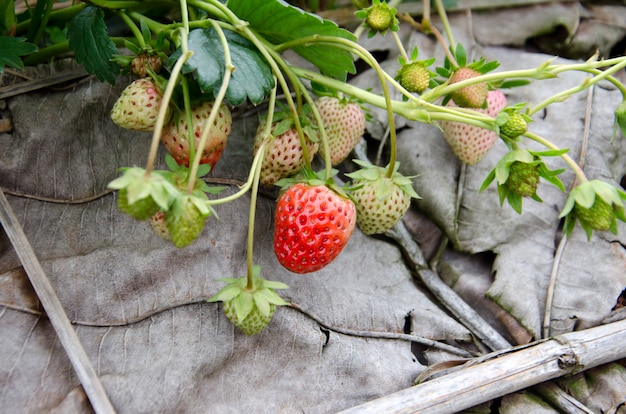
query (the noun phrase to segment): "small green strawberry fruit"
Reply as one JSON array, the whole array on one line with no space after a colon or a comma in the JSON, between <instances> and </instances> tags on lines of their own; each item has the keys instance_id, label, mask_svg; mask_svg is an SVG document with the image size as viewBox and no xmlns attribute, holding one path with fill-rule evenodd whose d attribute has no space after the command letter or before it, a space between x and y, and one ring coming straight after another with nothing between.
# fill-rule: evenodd
<instances>
[{"instance_id":1,"label":"small green strawberry fruit","mask_svg":"<svg viewBox=\"0 0 626 414\"><path fill-rule=\"evenodd\" d=\"M454 103L461 107L470 108L483 108L487 97L488 89L488 85L484 81L457 89L450 94ZM474 69L467 67L463 67L456 70L452 75L449 81L450 85L476 77L480 76L482 74Z\"/></svg>"},{"instance_id":2,"label":"small green strawberry fruit","mask_svg":"<svg viewBox=\"0 0 626 414\"><path fill-rule=\"evenodd\" d=\"M185 247L195 240L200 234L209 215L214 212L210 206L206 203L207 199L205 193L197 193L192 195L182 195L176 198L167 213L165 217L166 226L172 241L178 248Z\"/></svg>"},{"instance_id":3,"label":"small green strawberry fruit","mask_svg":"<svg viewBox=\"0 0 626 414\"><path fill-rule=\"evenodd\" d=\"M578 185L571 191L564 207L559 216L565 218L564 231L567 236L571 233L575 225L576 221L578 221L590 240L593 231L610 231L615 234L617 233L617 219L626 223L626 217L624 214L624 200L626 200L626 192L600 180L591 180Z\"/></svg>"},{"instance_id":4,"label":"small green strawberry fruit","mask_svg":"<svg viewBox=\"0 0 626 414\"><path fill-rule=\"evenodd\" d=\"M398 31L399 20L396 17L397 10L388 6L387 1L373 0L372 5L368 8L357 11L356 15L357 17L365 20L365 24L371 29L367 36L371 37L377 33L384 34L387 30Z\"/></svg>"},{"instance_id":5,"label":"small green strawberry fruit","mask_svg":"<svg viewBox=\"0 0 626 414\"><path fill-rule=\"evenodd\" d=\"M526 119L519 112L513 112L509 114L508 120L504 124L500 126L500 134L509 139L514 139L526 133L528 125Z\"/></svg>"},{"instance_id":6,"label":"small green strawberry fruit","mask_svg":"<svg viewBox=\"0 0 626 414\"><path fill-rule=\"evenodd\" d=\"M146 220L158 212L160 208L158 204L149 196L139 199L132 203L129 202L128 191L126 188L119 190L117 203L119 210L140 221Z\"/></svg>"},{"instance_id":7,"label":"small green strawberry fruit","mask_svg":"<svg viewBox=\"0 0 626 414\"><path fill-rule=\"evenodd\" d=\"M142 78L135 81L125 88L111 110L111 118L114 123L126 129L148 132L153 131L156 123L162 100L162 93L160 87L150 78ZM166 116L166 122L171 113L168 108Z\"/></svg>"},{"instance_id":8,"label":"small green strawberry fruit","mask_svg":"<svg viewBox=\"0 0 626 414\"><path fill-rule=\"evenodd\" d=\"M587 208L580 205L577 202L574 207L574 213L581 224L598 231L606 231L610 229L612 224L615 220L615 214L613 210L613 207L597 195L591 207Z\"/></svg>"},{"instance_id":9,"label":"small green strawberry fruit","mask_svg":"<svg viewBox=\"0 0 626 414\"><path fill-rule=\"evenodd\" d=\"M329 96L325 96L320 98L316 101L316 105L323 123L323 127L327 135L331 163L333 166L337 165L347 158L350 153L363 136L365 131L366 125L365 113L359 104L335 97ZM323 145L319 147L321 156L324 157Z\"/></svg>"},{"instance_id":10,"label":"small green strawberry fruit","mask_svg":"<svg viewBox=\"0 0 626 414\"><path fill-rule=\"evenodd\" d=\"M506 184L510 191L513 191L522 197L530 197L535 194L540 180L539 168L538 164L527 163L519 161L514 161L509 167L509 176L506 182Z\"/></svg>"},{"instance_id":11,"label":"small green strawberry fruit","mask_svg":"<svg viewBox=\"0 0 626 414\"><path fill-rule=\"evenodd\" d=\"M139 220L146 220L155 214L160 210L168 210L171 196L176 196L179 192L174 185L167 180L165 175L155 171L146 176L145 170L137 167L122 169L123 175L109 183L108 187L118 191L118 208L123 212Z\"/></svg>"},{"instance_id":12,"label":"small green strawberry fruit","mask_svg":"<svg viewBox=\"0 0 626 414\"><path fill-rule=\"evenodd\" d=\"M509 152L500 160L489 174L482 184L479 191L483 191L490 185L492 181L497 180L497 188L500 199L500 204L503 206L505 199L517 213L522 214L522 198L531 198L536 201L543 202L537 194L538 185L542 177L562 191L566 190L557 176L565 169L550 170L542 160L542 156L555 156L562 155L565 151L550 151L538 152L518 148Z\"/></svg>"},{"instance_id":13,"label":"small green strawberry fruit","mask_svg":"<svg viewBox=\"0 0 626 414\"><path fill-rule=\"evenodd\" d=\"M396 78L399 82L407 91L421 94L429 87L430 81L430 74L428 70L422 62L417 61L404 64L397 73Z\"/></svg>"},{"instance_id":14,"label":"small green strawberry fruit","mask_svg":"<svg viewBox=\"0 0 626 414\"><path fill-rule=\"evenodd\" d=\"M404 215L410 206L412 198L420 198L414 190L410 178L402 176L397 170L398 166L396 162L396 170L391 177L387 177L387 168L378 167L355 159L354 163L360 164L361 169L353 173L347 174L353 180L349 187L349 193L355 204L357 213L357 225L367 235L383 233L392 228Z\"/></svg>"},{"instance_id":15,"label":"small green strawberry fruit","mask_svg":"<svg viewBox=\"0 0 626 414\"><path fill-rule=\"evenodd\" d=\"M222 301L225 316L246 335L250 336L260 333L268 326L275 312L277 306L288 305L274 290L278 289L287 289L288 285L278 282L265 280L259 276L260 266L254 265L250 270L250 275L238 279L234 278L219 279L228 284L217 293L208 302Z\"/></svg>"}]
</instances>

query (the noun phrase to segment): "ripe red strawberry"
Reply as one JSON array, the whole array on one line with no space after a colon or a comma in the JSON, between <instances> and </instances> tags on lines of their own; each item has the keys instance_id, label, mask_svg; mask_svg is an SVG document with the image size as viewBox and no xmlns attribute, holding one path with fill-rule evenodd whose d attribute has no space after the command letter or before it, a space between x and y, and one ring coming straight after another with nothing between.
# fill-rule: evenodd
<instances>
[{"instance_id":1,"label":"ripe red strawberry","mask_svg":"<svg viewBox=\"0 0 626 414\"><path fill-rule=\"evenodd\" d=\"M232 127L232 118L231 113L227 106L222 104L219 109L218 114L214 123L210 128L209 136L204 147L201 151L201 164L210 164L213 169L220 158L225 147ZM188 137L189 126L187 122L185 114L181 112L180 116L165 126L162 133L161 140L169 152L179 165L184 165L188 167L190 163L190 151ZM198 147L204 128L206 127L205 123L213 107L213 102L203 101L191 109L192 115L192 128L197 154L200 150Z\"/></svg>"},{"instance_id":2,"label":"ripe red strawberry","mask_svg":"<svg viewBox=\"0 0 626 414\"><path fill-rule=\"evenodd\" d=\"M271 133L273 138L266 147L265 154L262 164L260 176L260 182L266 185L271 185L277 182L279 179L291 176L301 170L304 164L304 156L299 136L294 126L287 120L274 122L271 128ZM263 134L265 130L265 123L263 120L257 130L254 142L254 150L257 151L264 139ZM317 141L317 136L313 136L314 141L307 139L307 146L310 162L318 150L319 145ZM311 129L307 128L311 136L315 134Z\"/></svg>"},{"instance_id":3,"label":"ripe red strawberry","mask_svg":"<svg viewBox=\"0 0 626 414\"><path fill-rule=\"evenodd\" d=\"M142 78L135 81L125 88L111 110L111 117L114 123L126 129L148 132L153 131L155 126L162 99L162 93L159 88L151 78Z\"/></svg>"},{"instance_id":4,"label":"ripe red strawberry","mask_svg":"<svg viewBox=\"0 0 626 414\"><path fill-rule=\"evenodd\" d=\"M331 161L332 165L337 165L343 161L350 153L354 147L361 139L365 131L365 115L362 108L358 104L334 97L324 96L316 101L316 105L322 119L324 128L327 135ZM320 145L320 154L324 156L323 146Z\"/></svg>"},{"instance_id":5,"label":"ripe red strawberry","mask_svg":"<svg viewBox=\"0 0 626 414\"><path fill-rule=\"evenodd\" d=\"M452 148L454 152L461 160L469 165L475 164L483 158L496 142L498 135L493 131L473 126L458 122L444 121L441 125L444 137ZM500 111L506 106L506 96L498 90L488 91L487 98L487 109L476 109L476 111L483 113L495 118ZM453 107L457 106L451 99L446 105Z\"/></svg>"},{"instance_id":6,"label":"ripe red strawberry","mask_svg":"<svg viewBox=\"0 0 626 414\"><path fill-rule=\"evenodd\" d=\"M391 178L387 176L387 169L354 160L363 168L347 175L354 180L351 185L350 195L356 204L357 216L357 225L366 234L380 234L392 228L404 215L410 206L412 198L420 198L413 188L411 179L395 171Z\"/></svg>"},{"instance_id":7,"label":"ripe red strawberry","mask_svg":"<svg viewBox=\"0 0 626 414\"><path fill-rule=\"evenodd\" d=\"M304 183L298 183L293 185L281 194L277 202L275 214L274 251L279 263L290 271L301 274L313 272L321 269L326 266L336 258L345 246L353 232L356 222L356 213L354 203L350 200L338 194L325 185L311 185Z\"/></svg>"},{"instance_id":8,"label":"ripe red strawberry","mask_svg":"<svg viewBox=\"0 0 626 414\"><path fill-rule=\"evenodd\" d=\"M452 100L460 107L477 108L482 108L484 105L488 90L488 84L481 82L458 89L451 93ZM449 83L452 84L476 77L481 75L481 73L468 67L462 67L455 71L451 77Z\"/></svg>"}]
</instances>

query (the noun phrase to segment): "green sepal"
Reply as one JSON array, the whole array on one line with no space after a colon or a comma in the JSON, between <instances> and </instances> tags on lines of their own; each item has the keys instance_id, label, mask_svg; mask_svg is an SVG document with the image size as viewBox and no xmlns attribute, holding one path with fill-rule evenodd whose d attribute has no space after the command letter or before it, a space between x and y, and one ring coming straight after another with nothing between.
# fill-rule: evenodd
<instances>
[{"instance_id":1,"label":"green sepal","mask_svg":"<svg viewBox=\"0 0 626 414\"><path fill-rule=\"evenodd\" d=\"M218 281L229 283L219 291L212 297L206 300L209 302L228 302L233 301L234 306L238 321L244 321L256 305L261 314L265 316L270 315L270 311L271 305L282 306L288 304L273 289L289 289L288 285L281 282L265 280L259 276L261 267L255 264L250 271L252 271L253 289L248 290L248 279L246 275L240 278L223 278Z\"/></svg>"},{"instance_id":2,"label":"green sepal","mask_svg":"<svg viewBox=\"0 0 626 414\"><path fill-rule=\"evenodd\" d=\"M387 176L389 167L380 167L364 161L356 159L352 161L362 168L354 172L345 174L354 181L361 180L365 180L375 182L381 178ZM398 170L401 163L396 162L394 166L394 170L390 178L394 184L403 190L408 195L412 198L421 199L421 197L414 191L412 178L415 176L407 177L403 176ZM351 186L347 190L352 192L358 188Z\"/></svg>"}]
</instances>

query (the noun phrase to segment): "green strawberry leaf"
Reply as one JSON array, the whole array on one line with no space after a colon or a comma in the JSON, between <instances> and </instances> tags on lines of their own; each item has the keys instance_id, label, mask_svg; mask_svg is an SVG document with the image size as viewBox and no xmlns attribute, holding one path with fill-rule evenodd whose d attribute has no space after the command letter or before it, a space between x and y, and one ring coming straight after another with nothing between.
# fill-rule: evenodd
<instances>
[{"instance_id":1,"label":"green strawberry leaf","mask_svg":"<svg viewBox=\"0 0 626 414\"><path fill-rule=\"evenodd\" d=\"M226 94L227 98L232 105L236 106L244 102L248 98L253 104L259 104L274 86L274 80L271 69L265 60L251 42L232 31L224 30L231 56L231 61L236 70L232 73ZM216 96L221 86L225 70L224 51L220 40L214 28L192 30L189 35L188 48L195 53L183 67L183 73L195 72L201 90L206 93L211 93ZM180 48L171 55L165 64L171 67L180 56L182 52Z\"/></svg>"},{"instance_id":2,"label":"green strawberry leaf","mask_svg":"<svg viewBox=\"0 0 626 414\"><path fill-rule=\"evenodd\" d=\"M69 46L74 52L76 61L84 66L88 72L95 75L99 81L106 81L114 85L115 83L115 77L120 71L120 66L111 60L118 52L113 41L109 38L104 20L104 12L99 8L92 6L88 6L77 14L70 23L68 29Z\"/></svg>"},{"instance_id":3,"label":"green strawberry leaf","mask_svg":"<svg viewBox=\"0 0 626 414\"><path fill-rule=\"evenodd\" d=\"M353 34L346 30L339 28L336 23L292 6L281 0L229 0L228 6L240 19L248 21L251 28L274 44L280 44L314 35L339 37L354 41L356 40ZM339 48L331 47L326 44L322 45L309 44L293 46L293 50L302 57L312 63L324 74L340 80L345 81L348 73L356 73L353 58L349 52Z\"/></svg>"},{"instance_id":4,"label":"green strawberry leaf","mask_svg":"<svg viewBox=\"0 0 626 414\"><path fill-rule=\"evenodd\" d=\"M37 50L37 46L34 44L26 42L24 38L20 38L4 36L0 36L0 73L2 73L6 65L17 69L22 69L24 65L20 57L26 55L33 53Z\"/></svg>"}]
</instances>

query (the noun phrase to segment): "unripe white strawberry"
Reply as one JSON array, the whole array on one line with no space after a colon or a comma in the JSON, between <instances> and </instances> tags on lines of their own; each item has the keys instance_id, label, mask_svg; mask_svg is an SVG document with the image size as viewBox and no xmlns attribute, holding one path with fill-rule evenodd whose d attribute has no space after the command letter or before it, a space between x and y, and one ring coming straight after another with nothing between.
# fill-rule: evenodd
<instances>
[{"instance_id":1,"label":"unripe white strawberry","mask_svg":"<svg viewBox=\"0 0 626 414\"><path fill-rule=\"evenodd\" d=\"M397 172L398 164L396 164L396 170L389 178L387 168L378 167L358 160L354 161L363 168L347 175L354 180L349 187L350 196L355 203L357 214L357 225L367 235L384 233L400 221L410 206L412 198L420 198L413 188L411 178L404 176Z\"/></svg>"},{"instance_id":2,"label":"unripe white strawberry","mask_svg":"<svg viewBox=\"0 0 626 414\"><path fill-rule=\"evenodd\" d=\"M350 153L355 146L362 139L366 126L365 115L362 108L357 103L351 102L334 97L324 96L316 101L316 105L322 119L324 128L327 135L331 162L333 166L342 162ZM324 156L323 145L320 145L320 154Z\"/></svg>"},{"instance_id":3,"label":"unripe white strawberry","mask_svg":"<svg viewBox=\"0 0 626 414\"><path fill-rule=\"evenodd\" d=\"M498 139L498 135L493 131L459 122L445 121L440 123L442 128L444 137L460 160L469 165L475 164L483 158L493 146ZM499 90L493 90L488 92L487 97L487 109L476 109L477 112L483 113L491 117L495 118L500 111L506 106L506 96ZM446 105L452 107L457 106L451 99Z\"/></svg>"},{"instance_id":4,"label":"unripe white strawberry","mask_svg":"<svg viewBox=\"0 0 626 414\"><path fill-rule=\"evenodd\" d=\"M128 86L124 90L114 105L111 112L111 117L114 123L126 129L148 132L153 131L156 123L162 100L162 93L151 78L143 78L134 81ZM170 113L169 109L166 118L169 118Z\"/></svg>"},{"instance_id":5,"label":"unripe white strawberry","mask_svg":"<svg viewBox=\"0 0 626 414\"><path fill-rule=\"evenodd\" d=\"M274 136L265 149L265 154L262 163L260 177L260 182L266 185L272 185L282 178L285 178L295 174L302 169L304 162L304 154L298 133L294 126L285 131ZM263 139L263 133L265 129L265 122L263 121L258 127L254 142L254 149L255 153L259 149ZM312 160L317 151L319 146L318 142L313 142L307 138L307 146L309 157L309 161ZM271 133L275 134L280 123L273 123Z\"/></svg>"}]
</instances>

